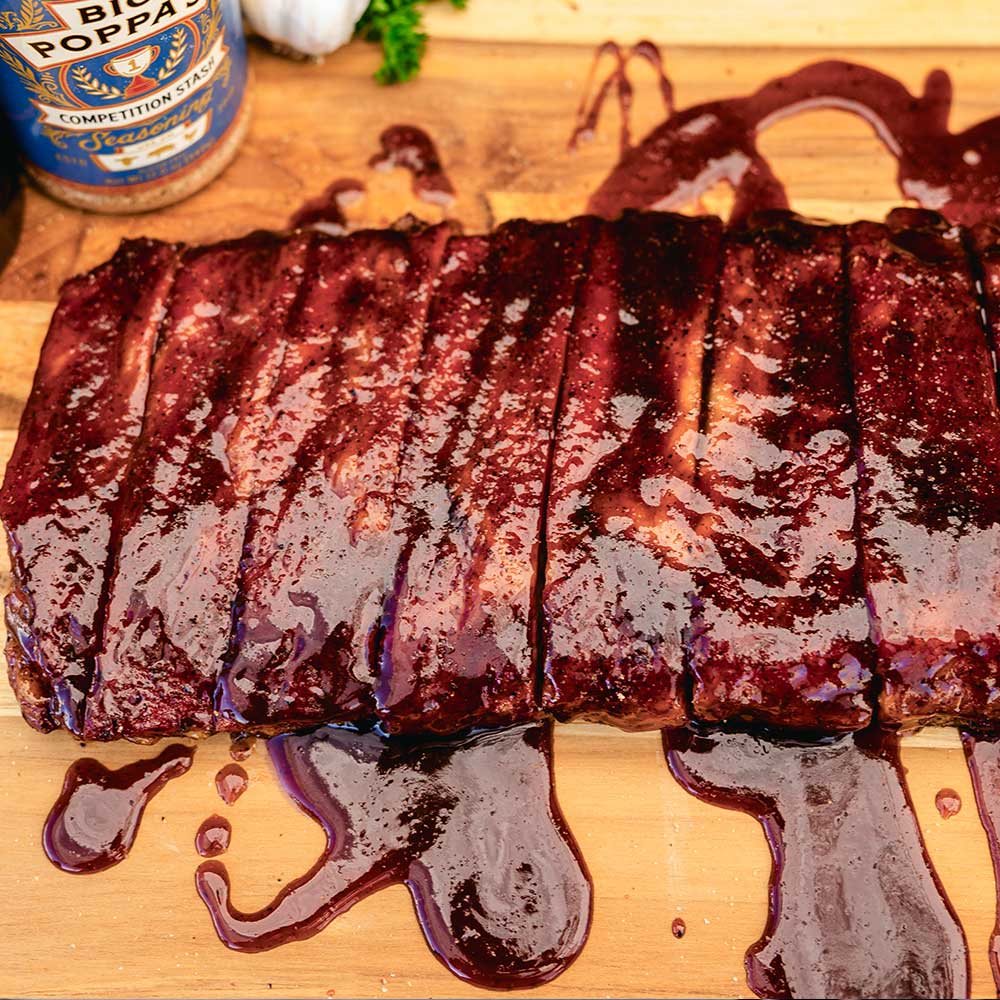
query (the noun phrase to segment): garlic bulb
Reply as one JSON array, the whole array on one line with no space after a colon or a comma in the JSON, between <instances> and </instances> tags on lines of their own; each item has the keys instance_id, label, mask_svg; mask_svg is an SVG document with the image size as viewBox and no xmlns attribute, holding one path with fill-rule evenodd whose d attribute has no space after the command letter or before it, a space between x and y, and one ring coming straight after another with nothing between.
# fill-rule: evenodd
<instances>
[{"instance_id":1,"label":"garlic bulb","mask_svg":"<svg viewBox=\"0 0 1000 1000\"><path fill-rule=\"evenodd\" d=\"M335 50L351 39L355 24L367 8L369 0L242 0L243 9L252 30L269 40L279 49L306 56L319 57Z\"/></svg>"}]
</instances>

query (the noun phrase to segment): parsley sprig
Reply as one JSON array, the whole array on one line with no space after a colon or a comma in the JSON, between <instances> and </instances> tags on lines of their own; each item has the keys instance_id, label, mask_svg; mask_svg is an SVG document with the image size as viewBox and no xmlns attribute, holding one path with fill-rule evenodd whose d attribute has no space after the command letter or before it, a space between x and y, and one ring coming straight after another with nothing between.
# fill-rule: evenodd
<instances>
[{"instance_id":1,"label":"parsley sprig","mask_svg":"<svg viewBox=\"0 0 1000 1000\"><path fill-rule=\"evenodd\" d=\"M373 0L356 25L356 34L364 40L381 43L383 54L383 62L375 74L375 80L381 84L391 84L407 81L417 74L426 47L427 36L422 29L422 14L420 8L424 0ZM465 9L468 0L448 0L456 9Z\"/></svg>"}]
</instances>

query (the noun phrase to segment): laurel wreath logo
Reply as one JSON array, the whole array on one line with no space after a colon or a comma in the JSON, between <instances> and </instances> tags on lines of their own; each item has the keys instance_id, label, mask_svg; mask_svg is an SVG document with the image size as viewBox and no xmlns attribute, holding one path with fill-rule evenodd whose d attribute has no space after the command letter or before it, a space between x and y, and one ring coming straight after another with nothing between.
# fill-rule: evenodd
<instances>
[{"instance_id":1,"label":"laurel wreath logo","mask_svg":"<svg viewBox=\"0 0 1000 1000\"><path fill-rule=\"evenodd\" d=\"M47 10L34 0L23 0L19 12L5 12L0 15L0 28L13 31L33 30L45 27L55 26Z\"/></svg>"},{"instance_id":2,"label":"laurel wreath logo","mask_svg":"<svg viewBox=\"0 0 1000 1000\"><path fill-rule=\"evenodd\" d=\"M181 63L188 47L187 33L182 29L177 29L172 36L171 46L164 64L157 73L157 80L162 81L172 73Z\"/></svg>"},{"instance_id":3,"label":"laurel wreath logo","mask_svg":"<svg viewBox=\"0 0 1000 1000\"><path fill-rule=\"evenodd\" d=\"M104 83L97 79L85 67L77 66L70 72L74 82L84 93L108 100L121 97L122 93L120 88Z\"/></svg>"}]
</instances>

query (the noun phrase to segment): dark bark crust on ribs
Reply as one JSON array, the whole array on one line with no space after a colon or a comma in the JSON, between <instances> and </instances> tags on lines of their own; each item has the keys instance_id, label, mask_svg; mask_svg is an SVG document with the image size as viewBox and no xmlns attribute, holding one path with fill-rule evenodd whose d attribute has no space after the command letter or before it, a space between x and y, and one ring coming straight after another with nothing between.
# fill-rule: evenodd
<instances>
[{"instance_id":1,"label":"dark bark crust on ribs","mask_svg":"<svg viewBox=\"0 0 1000 1000\"><path fill-rule=\"evenodd\" d=\"M843 318L845 290L842 228L814 226L781 214L758 219L753 231L727 235L713 343L712 374L707 403L706 439L698 466L698 489L706 506L699 528L707 558L697 571L697 611L691 649L694 711L699 718L716 721L738 717L774 725L850 730L864 727L870 720L871 657L868 616L857 555L854 426Z\"/></svg>"},{"instance_id":2,"label":"dark bark crust on ribs","mask_svg":"<svg viewBox=\"0 0 1000 1000\"><path fill-rule=\"evenodd\" d=\"M153 240L126 241L110 262L65 284L46 339L0 498L0 513L6 526L12 565L12 589L6 600L7 652L11 683L29 723L44 731L60 725L79 733L97 645L98 614L110 541L112 516L131 449L139 433L159 323L177 261L177 248Z\"/></svg>"}]
</instances>

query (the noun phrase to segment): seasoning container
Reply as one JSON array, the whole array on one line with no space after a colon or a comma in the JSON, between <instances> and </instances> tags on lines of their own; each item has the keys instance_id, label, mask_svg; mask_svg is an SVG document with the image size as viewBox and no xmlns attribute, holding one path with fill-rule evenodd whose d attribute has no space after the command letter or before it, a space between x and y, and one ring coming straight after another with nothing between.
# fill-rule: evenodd
<instances>
[{"instance_id":1,"label":"seasoning container","mask_svg":"<svg viewBox=\"0 0 1000 1000\"><path fill-rule=\"evenodd\" d=\"M0 108L6 113L27 170L42 187L56 197L77 207L103 212L135 212L156 208L182 199L212 180L232 158L247 128L247 63L239 0L0 0Z\"/></svg>"}]
</instances>

